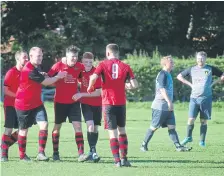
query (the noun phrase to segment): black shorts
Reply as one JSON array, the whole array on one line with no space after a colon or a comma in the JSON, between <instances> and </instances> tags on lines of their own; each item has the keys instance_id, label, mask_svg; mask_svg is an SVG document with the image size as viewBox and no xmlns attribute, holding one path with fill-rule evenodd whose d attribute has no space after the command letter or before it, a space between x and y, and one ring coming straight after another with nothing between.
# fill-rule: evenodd
<instances>
[{"instance_id":1,"label":"black shorts","mask_svg":"<svg viewBox=\"0 0 224 176\"><path fill-rule=\"evenodd\" d=\"M4 106L4 108L5 122L4 127L9 128L18 128L18 121L16 111L14 107L12 106Z\"/></svg>"},{"instance_id":2,"label":"black shorts","mask_svg":"<svg viewBox=\"0 0 224 176\"><path fill-rule=\"evenodd\" d=\"M101 125L102 113L102 107L100 106L93 106L86 104L81 104L82 112L83 116L86 122L87 121L93 120L94 121L94 125L99 125L99 126Z\"/></svg>"},{"instance_id":3,"label":"black shorts","mask_svg":"<svg viewBox=\"0 0 224 176\"><path fill-rule=\"evenodd\" d=\"M76 102L69 104L64 104L55 102L54 106L55 116L55 124L60 124L64 122L66 122L67 116L68 118L70 123L73 123L71 122L76 121L81 122L81 115L80 102Z\"/></svg>"},{"instance_id":4,"label":"black shorts","mask_svg":"<svg viewBox=\"0 0 224 176\"><path fill-rule=\"evenodd\" d=\"M32 126L33 125L37 124L37 122L42 122L40 121L45 122L43 121L47 122L48 120L46 111L44 106L42 105L40 106L30 110L20 110L16 109L16 111L18 119L19 129L26 129Z\"/></svg>"},{"instance_id":5,"label":"black shorts","mask_svg":"<svg viewBox=\"0 0 224 176\"><path fill-rule=\"evenodd\" d=\"M104 105L103 108L104 119L105 125L105 129L107 129L112 130L117 129L118 125L120 127L125 127L126 123L126 105Z\"/></svg>"}]
</instances>

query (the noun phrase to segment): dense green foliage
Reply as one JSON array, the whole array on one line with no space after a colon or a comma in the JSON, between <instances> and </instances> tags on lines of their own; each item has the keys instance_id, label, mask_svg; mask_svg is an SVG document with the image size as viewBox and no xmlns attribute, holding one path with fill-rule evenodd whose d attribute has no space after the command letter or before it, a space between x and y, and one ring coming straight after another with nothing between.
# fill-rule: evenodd
<instances>
[{"instance_id":1,"label":"dense green foliage","mask_svg":"<svg viewBox=\"0 0 224 176\"><path fill-rule=\"evenodd\" d=\"M161 69L160 65L160 61L159 57L155 58L150 58L143 55L138 56L128 55L128 59L125 60L126 63L130 64L133 70L140 85L139 89L135 91L129 91L128 94L129 99L140 100L140 101L151 100L153 99L155 91L155 80L158 73ZM176 79L176 76L182 71L187 68L196 64L196 62L193 58L188 60L184 59L175 59L175 67L173 71L172 72L174 83L174 99L177 100L181 101L185 101L189 100L190 92L190 87L184 85ZM213 93L214 99L219 100L223 100L224 98L224 91L223 84L218 84L213 87ZM207 64L213 65L223 71L224 71L224 59L222 58L218 58L216 59L209 59L207 60ZM214 77L214 80L218 78Z\"/></svg>"}]
</instances>

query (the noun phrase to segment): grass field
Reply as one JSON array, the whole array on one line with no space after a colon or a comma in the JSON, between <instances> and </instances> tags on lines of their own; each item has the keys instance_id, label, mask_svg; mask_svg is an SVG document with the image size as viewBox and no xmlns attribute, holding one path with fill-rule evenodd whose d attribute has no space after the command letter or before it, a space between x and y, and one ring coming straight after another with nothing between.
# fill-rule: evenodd
<instances>
[{"instance_id":1,"label":"grass field","mask_svg":"<svg viewBox=\"0 0 224 176\"><path fill-rule=\"evenodd\" d=\"M9 156L10 162L6 163L1 163L1 168L2 176L22 176L26 175L39 176L54 176L58 175L69 176L132 176L160 175L185 176L200 175L219 176L224 175L224 105L219 107L213 108L213 117L209 124L207 140L207 147L203 149L198 146L200 125L198 118L195 126L193 136L194 140L192 144L193 150L190 152L180 153L175 151L174 147L168 136L167 129L161 129L157 131L152 140L147 153L140 152L139 148L145 134L146 130L149 126L151 115L150 103L136 103L138 104L129 103L127 110L127 129L129 141L129 158L133 166L130 168L115 168L113 164L113 160L109 145L108 134L101 126L98 144L98 153L101 157L100 163L77 163L77 149L74 138L74 133L72 127L69 123L64 123L62 128L60 142L60 154L63 162L58 163L54 163L51 158L49 162L39 162L35 161L38 146L38 127L34 126L30 130L28 136L27 153L35 162L29 163L24 163L19 161L18 154L18 148L17 144L11 147L9 151ZM185 136L186 132L187 110L187 104L175 104L176 112L177 129L181 141ZM47 102L46 107L49 118L49 136L46 150L46 154L50 157L52 156L51 132L53 125L53 104ZM86 140L86 130L85 125L83 122L84 137ZM88 152L88 144L85 139L85 151ZM1 121L1 132L3 132L3 115Z\"/></svg>"}]
</instances>

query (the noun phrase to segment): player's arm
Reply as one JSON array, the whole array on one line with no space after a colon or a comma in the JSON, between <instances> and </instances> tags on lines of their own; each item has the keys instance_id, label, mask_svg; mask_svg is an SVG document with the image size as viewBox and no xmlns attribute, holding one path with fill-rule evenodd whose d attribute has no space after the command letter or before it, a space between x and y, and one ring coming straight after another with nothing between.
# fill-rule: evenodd
<instances>
[{"instance_id":1,"label":"player's arm","mask_svg":"<svg viewBox=\"0 0 224 176\"><path fill-rule=\"evenodd\" d=\"M219 77L217 80L212 83L211 87L216 84L222 81L224 81L224 72L223 72L219 69L217 67L211 66L212 70L212 75Z\"/></svg>"},{"instance_id":2,"label":"player's arm","mask_svg":"<svg viewBox=\"0 0 224 176\"><path fill-rule=\"evenodd\" d=\"M177 79L183 83L191 87L192 87L192 83L190 82L186 79L185 78L186 76L190 76L191 74L191 68L187 68L189 69L186 69L180 73L178 74Z\"/></svg>"},{"instance_id":3,"label":"player's arm","mask_svg":"<svg viewBox=\"0 0 224 176\"><path fill-rule=\"evenodd\" d=\"M15 97L16 95L14 92L10 91L8 86L4 86L4 94L11 97Z\"/></svg>"},{"instance_id":4,"label":"player's arm","mask_svg":"<svg viewBox=\"0 0 224 176\"><path fill-rule=\"evenodd\" d=\"M6 74L4 80L4 94L11 97L15 97L17 95L15 93L9 90L10 87L13 83L13 78L12 80L13 76L13 73L10 69Z\"/></svg>"},{"instance_id":5,"label":"player's arm","mask_svg":"<svg viewBox=\"0 0 224 176\"><path fill-rule=\"evenodd\" d=\"M125 84L125 88L128 90L137 89L139 86L137 80L136 80L133 72L131 68L129 66L128 69L128 73L126 79L127 80L128 80L130 81Z\"/></svg>"},{"instance_id":6,"label":"player's arm","mask_svg":"<svg viewBox=\"0 0 224 176\"><path fill-rule=\"evenodd\" d=\"M93 87L96 82L96 80L97 80L99 76L98 75L94 73L94 74L90 76L89 83L87 90L88 94L89 93L92 91Z\"/></svg>"},{"instance_id":7,"label":"player's arm","mask_svg":"<svg viewBox=\"0 0 224 176\"><path fill-rule=\"evenodd\" d=\"M34 69L33 71L29 73L29 77L30 79L43 85L46 86L50 85L56 82L60 79L64 78L67 74L68 73L64 71L62 72L58 72L56 76L47 78L45 78L45 76L40 73L37 69Z\"/></svg>"},{"instance_id":8,"label":"player's arm","mask_svg":"<svg viewBox=\"0 0 224 176\"><path fill-rule=\"evenodd\" d=\"M165 88L165 87L167 83L167 76L164 72L160 72L158 76L156 81L158 82L159 86L159 90L161 94L165 100L168 104L169 110L172 111L173 109L173 104L169 97Z\"/></svg>"},{"instance_id":9,"label":"player's arm","mask_svg":"<svg viewBox=\"0 0 224 176\"><path fill-rule=\"evenodd\" d=\"M81 93L76 93L75 96L74 94L72 98L75 102L76 101L83 97L96 97L101 96L101 89L96 89L96 90L90 93L83 92Z\"/></svg>"}]
</instances>

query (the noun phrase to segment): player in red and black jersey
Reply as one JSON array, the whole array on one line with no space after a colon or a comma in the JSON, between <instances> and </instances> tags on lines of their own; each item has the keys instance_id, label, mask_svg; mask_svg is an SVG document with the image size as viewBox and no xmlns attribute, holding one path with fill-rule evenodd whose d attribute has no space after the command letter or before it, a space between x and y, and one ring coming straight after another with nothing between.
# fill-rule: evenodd
<instances>
[{"instance_id":1,"label":"player in red and black jersey","mask_svg":"<svg viewBox=\"0 0 224 176\"><path fill-rule=\"evenodd\" d=\"M72 99L73 95L78 92L78 79L81 78L84 68L83 64L77 62L78 58L78 53L80 49L75 46L71 46L66 49L66 57L52 66L52 67L48 73L49 76L53 76L59 72L63 70L67 72L67 76L63 79L59 81L55 84L56 88L55 96L54 100L55 120L55 124L52 132L53 154L53 161L60 161L59 150L59 144L60 130L63 122L66 122L67 117L68 117L70 124L71 122L75 131L75 138L78 150L79 157L78 160L79 162L85 161L87 156L84 153L84 143L82 130L81 123L81 115L80 102Z\"/></svg>"},{"instance_id":2,"label":"player in red and black jersey","mask_svg":"<svg viewBox=\"0 0 224 176\"><path fill-rule=\"evenodd\" d=\"M86 52L83 54L82 63L83 63L85 67L85 71L82 72L82 78L79 80L81 84L80 93L75 94L72 98L76 101L80 98L82 113L87 125L87 137L90 149L90 151L88 155L88 159L93 161L94 162L98 162L100 159L96 152L96 146L98 139L98 128L101 124L102 114L102 108L101 87L101 78L98 78L95 85L94 84L94 89L95 91L91 93L92 94L87 93L87 90L89 82L89 77L94 73L95 69L93 65L94 55L90 52Z\"/></svg>"},{"instance_id":3,"label":"player in red and black jersey","mask_svg":"<svg viewBox=\"0 0 224 176\"><path fill-rule=\"evenodd\" d=\"M15 99L17 88L18 90L20 76L20 72L23 67L28 60L28 55L26 51L17 51L15 54L16 66L13 67L9 70L7 72L4 79L4 105L5 125L4 123L5 130L2 136L1 149L1 162L9 161L8 160L8 148L16 142L18 138L18 130L13 133L13 128L16 129L18 128L18 124L16 112L14 106Z\"/></svg>"},{"instance_id":4,"label":"player in red and black jersey","mask_svg":"<svg viewBox=\"0 0 224 176\"><path fill-rule=\"evenodd\" d=\"M114 157L115 163L117 167L124 166L132 166L127 159L128 141L125 129L126 119L126 99L125 88L132 89L138 87L138 84L130 67L130 66L119 60L119 47L115 44L109 44L106 48L106 53L107 59L101 62L96 69L94 73L90 78L89 85L87 92L91 92L95 83L100 75L102 79L102 97L103 113L105 117L106 125L108 129L110 140L110 144L112 152ZM119 153L119 148L121 153L121 160ZM127 80L129 82L126 84Z\"/></svg>"},{"instance_id":5,"label":"player in red and black jersey","mask_svg":"<svg viewBox=\"0 0 224 176\"><path fill-rule=\"evenodd\" d=\"M46 144L48 133L48 123L46 111L44 106L41 100L41 93L42 85L46 86L54 83L60 79L66 76L67 72L65 71L58 73L55 77L51 78L46 78L39 69L39 67L42 63L43 55L42 49L36 47L31 48L29 53L30 61L26 63L24 67L22 68L20 77L19 86L16 93L15 103L15 107L18 119L19 129L18 140L20 160L25 161L32 161L26 154L26 143L28 128L37 123L40 127L39 136L39 152L37 156L37 160L42 161L47 161L50 159L45 156L45 152L44 152Z\"/></svg>"}]
</instances>

